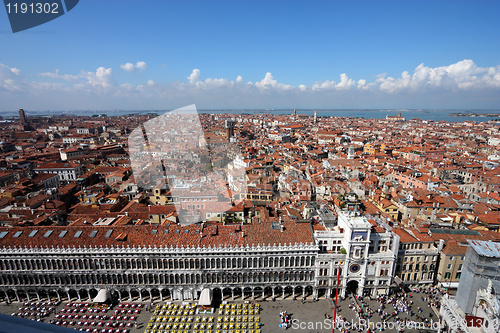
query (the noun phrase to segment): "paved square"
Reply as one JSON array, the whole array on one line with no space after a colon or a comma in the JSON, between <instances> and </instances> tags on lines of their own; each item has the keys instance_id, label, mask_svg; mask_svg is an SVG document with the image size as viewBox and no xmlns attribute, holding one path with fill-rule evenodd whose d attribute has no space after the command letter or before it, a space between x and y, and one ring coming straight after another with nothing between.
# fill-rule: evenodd
<instances>
[{"instance_id":1,"label":"paved square","mask_svg":"<svg viewBox=\"0 0 500 333\"><path fill-rule=\"evenodd\" d=\"M361 332L366 332L370 321L375 332L381 330L377 329L385 323L384 332L401 332L396 328L403 327L403 332L432 332L432 324L438 321L437 310L438 312L440 294L433 290L429 292L410 292L406 294L401 293L385 298L384 303L385 307L379 311L381 303L375 299L371 300L367 298L363 299L347 298L343 300L339 299L337 315L339 319L353 323L367 325L362 327ZM335 300L321 299L317 301L307 300L303 303L298 300L259 301L260 312L254 315L262 325L260 329L262 333L273 333L281 331L280 324L280 312L285 311L292 317L292 324L288 330L294 332L302 332L321 333L332 332L333 305ZM161 313L155 311L167 304L166 302L156 303L151 310L151 304L146 302L144 307L137 317L138 326L129 328L130 333L142 333L146 331L152 317L156 318ZM214 325L209 330L206 325L203 333L217 333L216 325L220 316L225 318L226 312L219 314L220 305L217 305L213 314L194 314L191 327L187 330L155 330L155 332L187 332L191 333L195 331L194 325L197 317L205 317L212 316ZM10 304L0 303L0 312L9 315L23 307L23 303L14 302ZM44 318L42 322L48 322L54 319L55 314L67 306L68 302L63 302L55 308L55 312ZM226 307L233 305L238 309L238 304L243 308L242 301L228 301ZM107 315L112 315L119 307L115 306L107 311ZM418 328L411 328L411 321L419 323ZM354 330L351 326L346 332L359 332L357 326ZM220 329L221 333L231 333L229 326L227 330ZM234 327L233 332L245 330ZM184 302L171 302L179 306ZM254 332L259 328L255 325ZM199 325L196 331L200 332ZM224 323L221 317L220 322Z\"/></svg>"}]
</instances>

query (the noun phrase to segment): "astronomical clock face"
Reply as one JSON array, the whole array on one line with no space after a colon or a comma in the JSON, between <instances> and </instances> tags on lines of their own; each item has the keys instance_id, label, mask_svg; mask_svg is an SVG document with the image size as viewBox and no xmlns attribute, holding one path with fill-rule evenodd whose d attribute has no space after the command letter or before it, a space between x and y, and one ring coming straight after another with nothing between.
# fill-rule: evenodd
<instances>
[{"instance_id":1,"label":"astronomical clock face","mask_svg":"<svg viewBox=\"0 0 500 333\"><path fill-rule=\"evenodd\" d=\"M352 264L349 269L350 271L351 272L355 274L359 273L360 269L361 268L359 264Z\"/></svg>"}]
</instances>

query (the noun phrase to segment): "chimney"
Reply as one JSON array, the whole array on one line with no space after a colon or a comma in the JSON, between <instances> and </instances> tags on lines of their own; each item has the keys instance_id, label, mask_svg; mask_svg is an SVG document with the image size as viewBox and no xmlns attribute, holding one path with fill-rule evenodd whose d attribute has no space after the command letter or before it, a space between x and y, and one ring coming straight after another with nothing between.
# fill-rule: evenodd
<instances>
[{"instance_id":1,"label":"chimney","mask_svg":"<svg viewBox=\"0 0 500 333\"><path fill-rule=\"evenodd\" d=\"M285 228L284 227L282 224L280 227L280 231L283 232Z\"/></svg>"},{"instance_id":2,"label":"chimney","mask_svg":"<svg viewBox=\"0 0 500 333\"><path fill-rule=\"evenodd\" d=\"M444 242L446 242L442 239L440 239L439 242L438 246L438 250L440 251L442 250L444 246Z\"/></svg>"}]
</instances>

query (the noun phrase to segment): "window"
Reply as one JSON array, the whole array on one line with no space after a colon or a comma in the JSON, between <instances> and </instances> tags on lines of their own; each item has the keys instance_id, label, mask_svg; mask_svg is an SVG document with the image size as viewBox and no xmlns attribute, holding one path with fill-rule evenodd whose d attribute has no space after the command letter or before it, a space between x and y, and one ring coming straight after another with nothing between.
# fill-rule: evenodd
<instances>
[{"instance_id":1,"label":"window","mask_svg":"<svg viewBox=\"0 0 500 333\"><path fill-rule=\"evenodd\" d=\"M451 277L451 273L450 272L446 272L444 276L444 279L449 279Z\"/></svg>"},{"instance_id":2,"label":"window","mask_svg":"<svg viewBox=\"0 0 500 333\"><path fill-rule=\"evenodd\" d=\"M457 272L456 275L456 277L454 278L459 279L461 276L461 272Z\"/></svg>"},{"instance_id":3,"label":"window","mask_svg":"<svg viewBox=\"0 0 500 333\"><path fill-rule=\"evenodd\" d=\"M452 268L452 264L448 264L447 267L447 269L451 269Z\"/></svg>"},{"instance_id":4,"label":"window","mask_svg":"<svg viewBox=\"0 0 500 333\"><path fill-rule=\"evenodd\" d=\"M61 238L65 236L68 231L64 230L63 232L62 230L58 237Z\"/></svg>"},{"instance_id":5,"label":"window","mask_svg":"<svg viewBox=\"0 0 500 333\"><path fill-rule=\"evenodd\" d=\"M8 233L8 231L2 231L4 232L0 232L0 239L4 238Z\"/></svg>"},{"instance_id":6,"label":"window","mask_svg":"<svg viewBox=\"0 0 500 333\"><path fill-rule=\"evenodd\" d=\"M33 237L37 234L38 230L34 230L27 236L29 237Z\"/></svg>"},{"instance_id":7,"label":"window","mask_svg":"<svg viewBox=\"0 0 500 333\"><path fill-rule=\"evenodd\" d=\"M16 238L19 237L22 233L22 231L18 231L12 236Z\"/></svg>"},{"instance_id":8,"label":"window","mask_svg":"<svg viewBox=\"0 0 500 333\"><path fill-rule=\"evenodd\" d=\"M47 238L48 237L53 233L53 230L50 230L46 232L43 237Z\"/></svg>"},{"instance_id":9,"label":"window","mask_svg":"<svg viewBox=\"0 0 500 333\"><path fill-rule=\"evenodd\" d=\"M77 231L74 236L74 238L77 238L81 236L79 235L81 235L83 231Z\"/></svg>"},{"instance_id":10,"label":"window","mask_svg":"<svg viewBox=\"0 0 500 333\"><path fill-rule=\"evenodd\" d=\"M105 238L109 238L111 235L113 231L113 229L111 229L107 231L105 235Z\"/></svg>"},{"instance_id":11,"label":"window","mask_svg":"<svg viewBox=\"0 0 500 333\"><path fill-rule=\"evenodd\" d=\"M152 231L151 229L151 234L156 234L157 233L157 229L153 229Z\"/></svg>"},{"instance_id":12,"label":"window","mask_svg":"<svg viewBox=\"0 0 500 333\"><path fill-rule=\"evenodd\" d=\"M89 234L89 238L90 236L91 238L95 237L98 231L96 230L94 230Z\"/></svg>"}]
</instances>

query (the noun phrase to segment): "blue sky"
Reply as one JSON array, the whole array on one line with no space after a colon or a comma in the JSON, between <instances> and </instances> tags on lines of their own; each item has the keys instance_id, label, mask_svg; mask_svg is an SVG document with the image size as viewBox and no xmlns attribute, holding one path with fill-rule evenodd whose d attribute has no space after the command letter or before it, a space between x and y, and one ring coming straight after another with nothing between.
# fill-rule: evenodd
<instances>
[{"instance_id":1,"label":"blue sky","mask_svg":"<svg viewBox=\"0 0 500 333\"><path fill-rule=\"evenodd\" d=\"M194 103L200 108L494 108L500 108L500 1L209 1L170 1L82 0L72 11L46 24L18 33L12 34L5 9L0 9L0 112L23 107L28 110L115 109L171 109Z\"/></svg>"}]
</instances>

